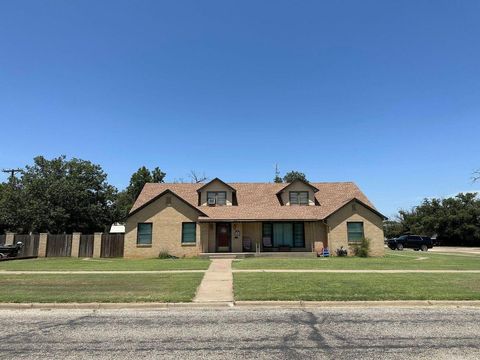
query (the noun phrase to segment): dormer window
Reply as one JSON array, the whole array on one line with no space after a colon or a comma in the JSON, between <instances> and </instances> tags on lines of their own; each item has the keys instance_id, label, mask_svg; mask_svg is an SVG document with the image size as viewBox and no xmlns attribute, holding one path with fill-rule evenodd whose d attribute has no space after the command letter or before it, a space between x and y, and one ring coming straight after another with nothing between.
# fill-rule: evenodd
<instances>
[{"instance_id":1,"label":"dormer window","mask_svg":"<svg viewBox=\"0 0 480 360\"><path fill-rule=\"evenodd\" d=\"M216 205L221 206L226 205L226 192L224 191L218 191L212 192L214 191L208 191L207 194L207 204L211 206L215 206Z\"/></svg>"},{"instance_id":2,"label":"dormer window","mask_svg":"<svg viewBox=\"0 0 480 360\"><path fill-rule=\"evenodd\" d=\"M289 194L289 201L290 205L308 205L309 203L308 195L308 191L290 191Z\"/></svg>"}]
</instances>

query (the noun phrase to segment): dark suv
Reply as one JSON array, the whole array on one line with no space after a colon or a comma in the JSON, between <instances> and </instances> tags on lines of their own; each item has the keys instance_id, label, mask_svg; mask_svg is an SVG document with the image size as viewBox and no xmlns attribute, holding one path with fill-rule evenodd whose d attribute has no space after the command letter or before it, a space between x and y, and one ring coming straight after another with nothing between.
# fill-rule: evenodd
<instances>
[{"instance_id":1,"label":"dark suv","mask_svg":"<svg viewBox=\"0 0 480 360\"><path fill-rule=\"evenodd\" d=\"M425 251L433 247L433 242L430 237L415 235L402 235L400 237L388 240L387 244L390 249L395 250L402 250L405 248L412 248L416 251L420 250Z\"/></svg>"}]
</instances>

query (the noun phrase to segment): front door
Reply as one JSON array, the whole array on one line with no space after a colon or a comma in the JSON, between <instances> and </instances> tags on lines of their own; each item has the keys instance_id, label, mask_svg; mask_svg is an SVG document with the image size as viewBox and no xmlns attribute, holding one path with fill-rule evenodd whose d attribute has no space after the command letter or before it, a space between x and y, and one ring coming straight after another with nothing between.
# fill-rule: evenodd
<instances>
[{"instance_id":1,"label":"front door","mask_svg":"<svg viewBox=\"0 0 480 360\"><path fill-rule=\"evenodd\" d=\"M229 223L217 223L216 226L216 234L217 252L230 252L231 250L231 224Z\"/></svg>"}]
</instances>

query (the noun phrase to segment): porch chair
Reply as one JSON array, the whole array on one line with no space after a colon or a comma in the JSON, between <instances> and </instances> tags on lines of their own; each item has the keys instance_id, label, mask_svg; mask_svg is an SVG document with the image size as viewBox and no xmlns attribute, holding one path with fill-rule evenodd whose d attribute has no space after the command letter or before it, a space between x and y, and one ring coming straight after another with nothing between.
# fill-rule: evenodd
<instances>
[{"instance_id":1,"label":"porch chair","mask_svg":"<svg viewBox=\"0 0 480 360\"><path fill-rule=\"evenodd\" d=\"M317 257L329 257L330 255L329 249L327 248L323 248L318 252L317 253Z\"/></svg>"}]
</instances>

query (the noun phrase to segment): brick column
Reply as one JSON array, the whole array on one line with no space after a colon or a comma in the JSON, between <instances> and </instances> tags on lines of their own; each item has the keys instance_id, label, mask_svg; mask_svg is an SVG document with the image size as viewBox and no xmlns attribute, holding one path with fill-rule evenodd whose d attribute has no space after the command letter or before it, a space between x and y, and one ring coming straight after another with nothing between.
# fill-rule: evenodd
<instances>
[{"instance_id":1,"label":"brick column","mask_svg":"<svg viewBox=\"0 0 480 360\"><path fill-rule=\"evenodd\" d=\"M46 233L41 233L39 237L39 244L38 253L38 257L46 257L47 246L47 242L48 234Z\"/></svg>"},{"instance_id":2,"label":"brick column","mask_svg":"<svg viewBox=\"0 0 480 360\"><path fill-rule=\"evenodd\" d=\"M7 232L6 235L5 241L5 245L13 245L14 243L14 239L15 233L9 232Z\"/></svg>"},{"instance_id":3,"label":"brick column","mask_svg":"<svg viewBox=\"0 0 480 360\"><path fill-rule=\"evenodd\" d=\"M71 255L71 257L78 257L79 255L80 238L81 234L80 232L74 232L72 235Z\"/></svg>"},{"instance_id":4,"label":"brick column","mask_svg":"<svg viewBox=\"0 0 480 360\"><path fill-rule=\"evenodd\" d=\"M101 232L98 232L94 233L94 244L93 257L96 258L100 258L101 252L101 242L102 234Z\"/></svg>"}]
</instances>

